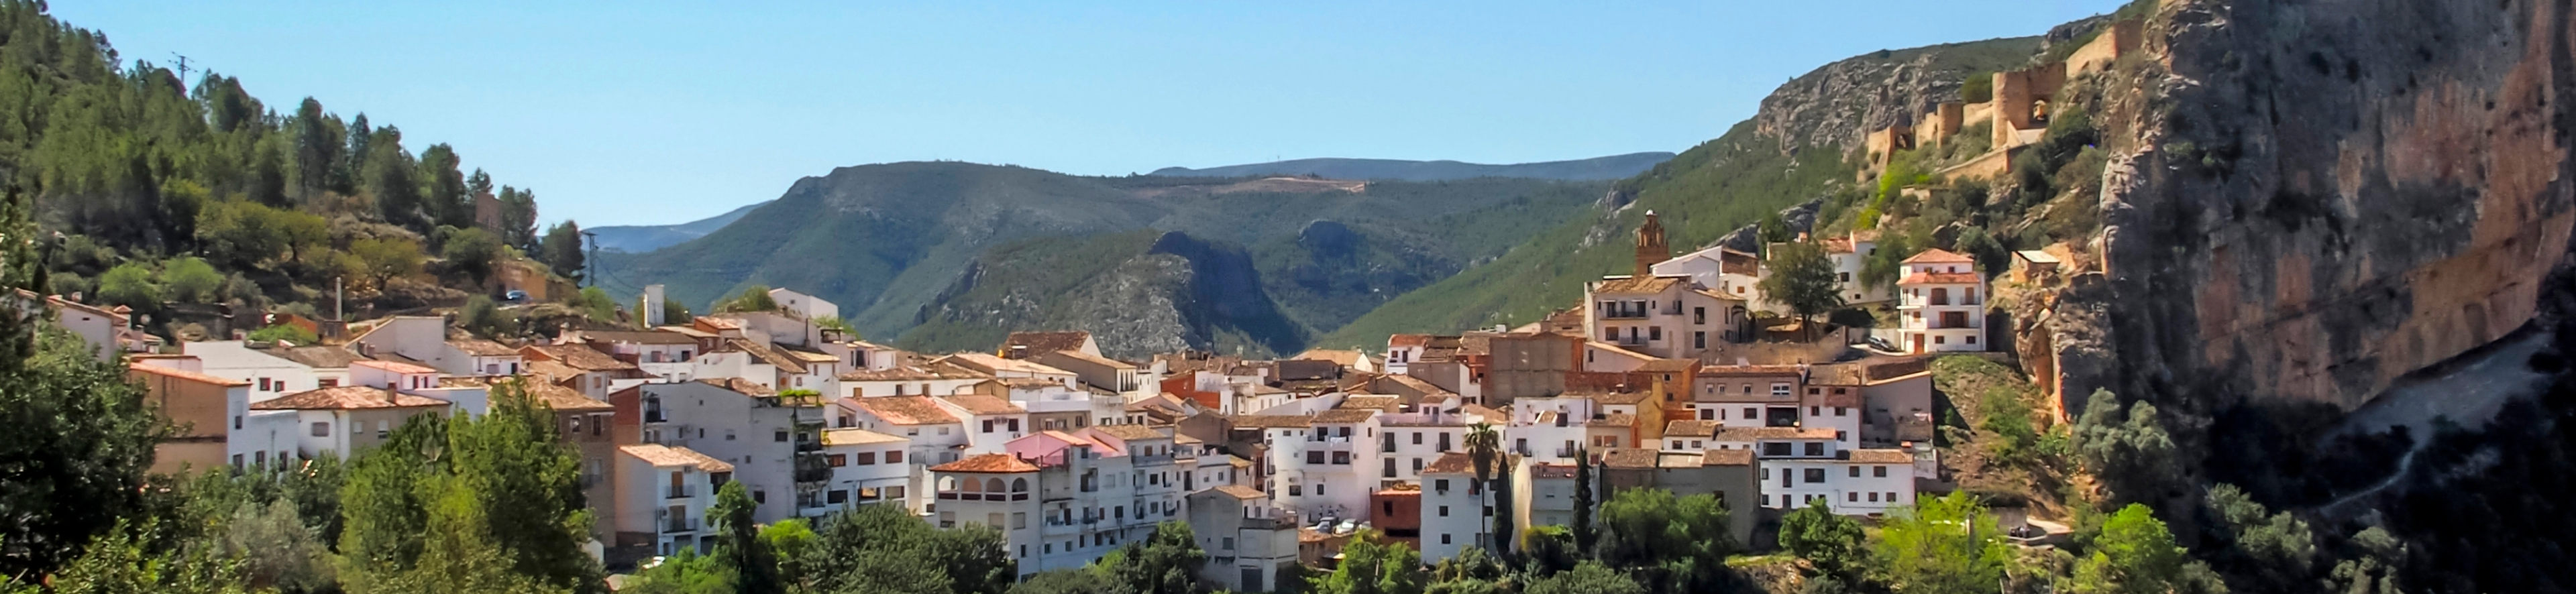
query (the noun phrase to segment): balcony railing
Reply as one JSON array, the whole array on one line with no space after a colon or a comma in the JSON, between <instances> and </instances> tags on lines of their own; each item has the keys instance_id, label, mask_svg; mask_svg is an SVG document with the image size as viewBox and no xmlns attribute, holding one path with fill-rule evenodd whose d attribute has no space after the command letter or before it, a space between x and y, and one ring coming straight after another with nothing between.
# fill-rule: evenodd
<instances>
[{"instance_id":1,"label":"balcony railing","mask_svg":"<svg viewBox=\"0 0 2576 594\"><path fill-rule=\"evenodd\" d=\"M936 498L946 500L995 501L1025 501L1029 499L1030 493L993 493L948 491L938 493Z\"/></svg>"},{"instance_id":2,"label":"balcony railing","mask_svg":"<svg viewBox=\"0 0 2576 594\"><path fill-rule=\"evenodd\" d=\"M693 486L679 485L667 486L665 490L667 499L679 499L690 498L695 495L695 490Z\"/></svg>"},{"instance_id":3,"label":"balcony railing","mask_svg":"<svg viewBox=\"0 0 2576 594\"><path fill-rule=\"evenodd\" d=\"M660 409L651 409L644 412L644 422L651 423L658 423L667 422L667 417L664 411Z\"/></svg>"},{"instance_id":4,"label":"balcony railing","mask_svg":"<svg viewBox=\"0 0 2576 594\"><path fill-rule=\"evenodd\" d=\"M1561 458L1571 458L1577 456L1579 449L1571 446L1561 446L1555 450L1555 456Z\"/></svg>"},{"instance_id":5,"label":"balcony railing","mask_svg":"<svg viewBox=\"0 0 2576 594\"><path fill-rule=\"evenodd\" d=\"M663 533L684 533L698 531L699 521L693 518L666 518L662 523Z\"/></svg>"}]
</instances>

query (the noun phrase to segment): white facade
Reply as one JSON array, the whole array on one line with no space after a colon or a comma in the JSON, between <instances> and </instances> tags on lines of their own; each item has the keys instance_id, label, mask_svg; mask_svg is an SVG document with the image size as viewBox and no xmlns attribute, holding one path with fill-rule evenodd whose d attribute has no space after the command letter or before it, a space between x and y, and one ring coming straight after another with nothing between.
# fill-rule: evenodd
<instances>
[{"instance_id":1,"label":"white facade","mask_svg":"<svg viewBox=\"0 0 2576 594\"><path fill-rule=\"evenodd\" d=\"M644 444L619 447L614 478L617 483L616 509L610 519L617 533L650 534L655 555L673 555L685 548L703 554L711 551L716 528L709 523L706 512L715 500L719 476L730 473L729 465L683 448Z\"/></svg>"},{"instance_id":2,"label":"white facade","mask_svg":"<svg viewBox=\"0 0 2576 594\"><path fill-rule=\"evenodd\" d=\"M1726 340L1729 329L1746 302L1730 297L1722 297L1700 288L1687 276L1644 278L1614 277L1589 284L1583 309L1587 337L1646 355L1664 358L1696 358Z\"/></svg>"},{"instance_id":3,"label":"white facade","mask_svg":"<svg viewBox=\"0 0 2576 594\"><path fill-rule=\"evenodd\" d=\"M733 465L733 480L743 481L757 503L755 520L764 523L796 516L802 496L819 500L823 481L798 481L796 459L803 452L819 451L823 415L821 406L805 406L775 397L759 397L701 381L669 384L644 384L638 388L641 407L647 412L640 431L643 442L690 449Z\"/></svg>"},{"instance_id":4,"label":"white facade","mask_svg":"<svg viewBox=\"0 0 2576 594\"><path fill-rule=\"evenodd\" d=\"M798 514L812 517L861 505L887 503L912 507L910 488L915 479L914 466L908 461L909 441L901 437L856 428L827 429L823 433L823 453L832 472L820 505L801 508Z\"/></svg>"},{"instance_id":5,"label":"white facade","mask_svg":"<svg viewBox=\"0 0 2576 594\"><path fill-rule=\"evenodd\" d=\"M202 373L252 383L248 399L253 402L262 401L280 396L319 388L321 376L309 365L267 354L274 347L254 348L242 341L204 341L182 343L182 353L196 357L202 362Z\"/></svg>"},{"instance_id":6,"label":"white facade","mask_svg":"<svg viewBox=\"0 0 2576 594\"><path fill-rule=\"evenodd\" d=\"M1914 480L1916 475L1913 457L1900 450L1855 450L1843 458L1786 458L1761 460L1765 506L1783 509L1803 508L1812 499L1824 499L1835 513L1845 515L1880 515L1891 509L1911 505L1915 497Z\"/></svg>"},{"instance_id":7,"label":"white facade","mask_svg":"<svg viewBox=\"0 0 2576 594\"><path fill-rule=\"evenodd\" d=\"M1914 353L1988 350L1990 345L1985 338L1985 307L1988 291L1972 260L1964 256L1936 249L1926 251L1906 260L1899 284L1899 348Z\"/></svg>"},{"instance_id":8,"label":"white facade","mask_svg":"<svg viewBox=\"0 0 2576 594\"><path fill-rule=\"evenodd\" d=\"M767 294L783 309L796 312L805 319L812 320L830 317L839 317L839 311L836 304L799 292L784 288L773 288Z\"/></svg>"},{"instance_id":9,"label":"white facade","mask_svg":"<svg viewBox=\"0 0 2576 594\"><path fill-rule=\"evenodd\" d=\"M1436 463L1423 474L1421 502L1420 538L1423 562L1435 564L1440 560L1452 557L1468 546L1483 546L1489 529L1484 522L1484 508L1491 503L1481 484L1476 481L1468 455L1461 451L1444 455L1445 464Z\"/></svg>"}]
</instances>

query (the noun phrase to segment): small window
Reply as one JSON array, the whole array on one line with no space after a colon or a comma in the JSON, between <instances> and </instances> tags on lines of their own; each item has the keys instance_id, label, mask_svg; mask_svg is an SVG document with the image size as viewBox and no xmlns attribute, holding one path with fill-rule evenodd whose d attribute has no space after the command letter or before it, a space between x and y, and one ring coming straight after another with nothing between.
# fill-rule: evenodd
<instances>
[{"instance_id":1,"label":"small window","mask_svg":"<svg viewBox=\"0 0 2576 594\"><path fill-rule=\"evenodd\" d=\"M1818 468L1812 468L1804 470L1804 482L1809 483L1823 483L1826 479L1826 473L1824 469Z\"/></svg>"},{"instance_id":2,"label":"small window","mask_svg":"<svg viewBox=\"0 0 2576 594\"><path fill-rule=\"evenodd\" d=\"M1877 478L1883 478L1887 476L1887 466L1875 466L1873 469L1873 476Z\"/></svg>"},{"instance_id":3,"label":"small window","mask_svg":"<svg viewBox=\"0 0 2576 594\"><path fill-rule=\"evenodd\" d=\"M899 450L890 450L885 453L884 459L886 463L890 464L903 462L903 452ZM900 487L895 488L900 489Z\"/></svg>"},{"instance_id":4,"label":"small window","mask_svg":"<svg viewBox=\"0 0 2576 594\"><path fill-rule=\"evenodd\" d=\"M784 443L789 441L790 431L782 430L778 430L774 432L773 442Z\"/></svg>"},{"instance_id":5,"label":"small window","mask_svg":"<svg viewBox=\"0 0 2576 594\"><path fill-rule=\"evenodd\" d=\"M1450 507L1446 505L1442 505L1437 507L1437 515L1440 517L1448 517L1450 514Z\"/></svg>"},{"instance_id":6,"label":"small window","mask_svg":"<svg viewBox=\"0 0 2576 594\"><path fill-rule=\"evenodd\" d=\"M1860 477L1860 468L1857 466L1849 467L1848 476L1855 478Z\"/></svg>"},{"instance_id":7,"label":"small window","mask_svg":"<svg viewBox=\"0 0 2576 594\"><path fill-rule=\"evenodd\" d=\"M848 457L843 454L832 454L827 456L827 462L830 467L845 467L848 463Z\"/></svg>"}]
</instances>

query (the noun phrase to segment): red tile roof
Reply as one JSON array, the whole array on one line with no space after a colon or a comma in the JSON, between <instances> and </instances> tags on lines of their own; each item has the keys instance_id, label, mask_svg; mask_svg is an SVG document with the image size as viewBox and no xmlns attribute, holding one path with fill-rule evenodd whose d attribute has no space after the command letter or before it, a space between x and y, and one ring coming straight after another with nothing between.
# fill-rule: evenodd
<instances>
[{"instance_id":1,"label":"red tile roof","mask_svg":"<svg viewBox=\"0 0 2576 594\"><path fill-rule=\"evenodd\" d=\"M966 410L971 414L980 415L995 415L1022 414L1026 412L1023 408L1007 400L994 396L979 394L963 394L943 397L943 400Z\"/></svg>"},{"instance_id":2,"label":"red tile roof","mask_svg":"<svg viewBox=\"0 0 2576 594\"><path fill-rule=\"evenodd\" d=\"M700 378L693 381L756 397L776 395L776 391L768 387L744 378Z\"/></svg>"},{"instance_id":3,"label":"red tile roof","mask_svg":"<svg viewBox=\"0 0 2576 594\"><path fill-rule=\"evenodd\" d=\"M546 346L531 345L520 348L520 353L532 359L554 362L568 367L585 371L614 371L639 369L637 365L623 361L592 348L576 345L560 345Z\"/></svg>"},{"instance_id":4,"label":"red tile roof","mask_svg":"<svg viewBox=\"0 0 2576 594\"><path fill-rule=\"evenodd\" d=\"M1668 423L1664 433L1668 437L1709 437L1714 435L1716 431L1721 425L1719 421L1707 420L1676 420Z\"/></svg>"},{"instance_id":5,"label":"red tile roof","mask_svg":"<svg viewBox=\"0 0 2576 594\"><path fill-rule=\"evenodd\" d=\"M202 373L141 363L131 363L128 368L132 371L227 387L252 385L249 381L214 376Z\"/></svg>"},{"instance_id":6,"label":"red tile roof","mask_svg":"<svg viewBox=\"0 0 2576 594\"><path fill-rule=\"evenodd\" d=\"M1425 334L1394 334L1389 337L1389 347L1419 347L1426 346L1432 341L1432 336Z\"/></svg>"},{"instance_id":7,"label":"red tile roof","mask_svg":"<svg viewBox=\"0 0 2576 594\"><path fill-rule=\"evenodd\" d=\"M655 444L640 444L619 446L620 452L657 467L694 466L705 472L716 473L731 472L735 469L732 464L683 447L673 447Z\"/></svg>"},{"instance_id":8,"label":"red tile roof","mask_svg":"<svg viewBox=\"0 0 2576 594\"><path fill-rule=\"evenodd\" d=\"M1851 451L1850 461L1858 463L1881 464L1910 464L1914 462L1914 455L1900 449L1857 449Z\"/></svg>"},{"instance_id":9,"label":"red tile roof","mask_svg":"<svg viewBox=\"0 0 2576 594\"><path fill-rule=\"evenodd\" d=\"M1317 424L1350 424L1363 422L1376 415L1380 411L1373 409L1335 409L1321 412L1314 416L1313 422Z\"/></svg>"},{"instance_id":10,"label":"red tile roof","mask_svg":"<svg viewBox=\"0 0 2576 594\"><path fill-rule=\"evenodd\" d=\"M929 470L936 472L1011 473L1034 472L1039 470L1038 466L1009 454L997 453L975 455L953 462L930 467Z\"/></svg>"},{"instance_id":11,"label":"red tile roof","mask_svg":"<svg viewBox=\"0 0 2576 594\"><path fill-rule=\"evenodd\" d=\"M1651 294L1660 293L1688 279L1688 277L1675 277L1655 276L1644 278L1631 277L1604 279L1592 291L1600 294Z\"/></svg>"},{"instance_id":12,"label":"red tile roof","mask_svg":"<svg viewBox=\"0 0 2576 594\"><path fill-rule=\"evenodd\" d=\"M1752 465L1754 460L1753 451L1749 449L1710 449L1704 451L1703 466L1747 466Z\"/></svg>"},{"instance_id":13,"label":"red tile roof","mask_svg":"<svg viewBox=\"0 0 2576 594\"><path fill-rule=\"evenodd\" d=\"M447 401L433 398L397 393L388 388L365 386L339 386L301 392L251 404L249 408L253 410L326 410L443 407L451 404Z\"/></svg>"},{"instance_id":14,"label":"red tile roof","mask_svg":"<svg viewBox=\"0 0 2576 594\"><path fill-rule=\"evenodd\" d=\"M493 341L477 339L449 340L449 345L471 356L501 357L510 356L520 356L519 351Z\"/></svg>"},{"instance_id":15,"label":"red tile roof","mask_svg":"<svg viewBox=\"0 0 2576 594\"><path fill-rule=\"evenodd\" d=\"M1972 263L1973 259L1964 255L1935 248L1925 250L1902 261L1901 264L1929 263Z\"/></svg>"},{"instance_id":16,"label":"red tile roof","mask_svg":"<svg viewBox=\"0 0 2576 594\"><path fill-rule=\"evenodd\" d=\"M958 419L933 404L927 396L883 396L847 399L842 401L867 412L892 425L926 425L959 423Z\"/></svg>"}]
</instances>

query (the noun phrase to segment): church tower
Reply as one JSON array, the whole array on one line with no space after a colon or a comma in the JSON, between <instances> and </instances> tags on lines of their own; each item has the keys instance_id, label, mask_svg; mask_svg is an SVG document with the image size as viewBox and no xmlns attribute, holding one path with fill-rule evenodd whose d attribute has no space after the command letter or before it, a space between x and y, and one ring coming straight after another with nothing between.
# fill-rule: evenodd
<instances>
[{"instance_id":1,"label":"church tower","mask_svg":"<svg viewBox=\"0 0 2576 594\"><path fill-rule=\"evenodd\" d=\"M1645 215L1645 222L1637 229L1634 278L1649 278L1653 275L1651 267L1670 258L1670 250L1667 244L1665 232L1656 213L1650 210Z\"/></svg>"}]
</instances>

